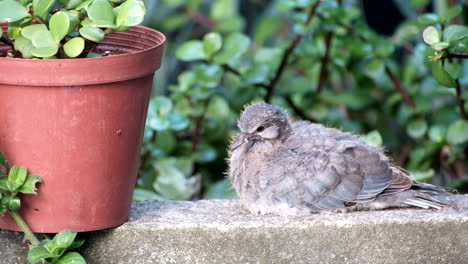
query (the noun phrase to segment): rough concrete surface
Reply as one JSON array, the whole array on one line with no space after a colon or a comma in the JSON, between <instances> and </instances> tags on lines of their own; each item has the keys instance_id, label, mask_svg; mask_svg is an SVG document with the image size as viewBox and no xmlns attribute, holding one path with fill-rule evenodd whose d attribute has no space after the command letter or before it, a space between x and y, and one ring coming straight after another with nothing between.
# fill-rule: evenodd
<instances>
[{"instance_id":1,"label":"rough concrete surface","mask_svg":"<svg viewBox=\"0 0 468 264\"><path fill-rule=\"evenodd\" d=\"M320 214L297 217L261 216L247 214L239 208L236 201L207 200L195 202L178 201L134 203L129 221L118 228L88 233L88 241L85 245L83 253L90 264L171 263L209 264L214 263L399 263L437 263L464 264L468 263L468 195L458 195L453 197L453 201L461 208L461 212L447 212L417 209L406 209L338 214ZM0 263L25 263L26 244L21 242L23 236L17 232L0 231Z\"/></svg>"}]
</instances>

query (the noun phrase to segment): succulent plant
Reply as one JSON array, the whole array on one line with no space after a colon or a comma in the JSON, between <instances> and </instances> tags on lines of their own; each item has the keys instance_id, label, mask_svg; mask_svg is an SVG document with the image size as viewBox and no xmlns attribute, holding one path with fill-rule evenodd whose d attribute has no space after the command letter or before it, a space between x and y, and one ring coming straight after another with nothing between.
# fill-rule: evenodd
<instances>
[{"instance_id":1,"label":"succulent plant","mask_svg":"<svg viewBox=\"0 0 468 264\"><path fill-rule=\"evenodd\" d=\"M7 35L2 35L1 41L11 46L14 52L12 56L27 58L65 58L86 57L95 43L102 41L107 33L124 31L135 25L141 23L146 12L144 2L140 0L17 0L0 0L0 22L5 22L9 25Z\"/></svg>"}]
</instances>

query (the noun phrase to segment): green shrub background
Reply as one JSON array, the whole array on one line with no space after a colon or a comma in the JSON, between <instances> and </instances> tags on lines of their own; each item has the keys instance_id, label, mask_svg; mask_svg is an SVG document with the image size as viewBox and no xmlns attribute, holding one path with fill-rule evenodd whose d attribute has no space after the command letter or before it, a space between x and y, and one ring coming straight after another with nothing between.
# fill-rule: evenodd
<instances>
[{"instance_id":1,"label":"green shrub background","mask_svg":"<svg viewBox=\"0 0 468 264\"><path fill-rule=\"evenodd\" d=\"M265 100L282 107L295 119L305 119L360 134L371 144L384 147L395 163L409 170L417 180L453 187L466 191L468 179L467 149L468 139L467 102L468 67L461 57L468 48L467 27L449 27L454 24L463 25L468 17L468 9L461 1L443 0L429 0L393 1L405 17L391 36L379 35L367 25L361 1L347 0L275 0L169 0L153 1L147 0L148 12L144 24L162 31L168 37L163 65L156 75L141 155L142 161L134 200L150 200L215 198L228 199L236 197L225 177L227 148L231 139L237 132L236 121L245 104L255 101ZM427 35L437 40L431 46L423 42L423 32L430 24L436 27Z\"/></svg>"}]
</instances>

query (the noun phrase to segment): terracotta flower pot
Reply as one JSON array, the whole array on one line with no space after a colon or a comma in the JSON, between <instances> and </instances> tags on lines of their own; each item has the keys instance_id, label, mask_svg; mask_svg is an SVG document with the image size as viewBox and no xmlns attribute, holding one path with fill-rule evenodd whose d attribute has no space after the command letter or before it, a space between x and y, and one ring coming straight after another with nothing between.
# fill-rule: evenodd
<instances>
[{"instance_id":1,"label":"terracotta flower pot","mask_svg":"<svg viewBox=\"0 0 468 264\"><path fill-rule=\"evenodd\" d=\"M56 232L66 229L81 231L97 230L116 226L126 221L129 214L139 161L139 155L154 72L160 67L165 39L163 33L147 28L138 26L124 32L110 34L95 48L95 52L110 51L113 55L98 58L43 60L0 58L0 151L4 152L10 164L28 167L29 173L39 175L44 179L44 183L39 185L38 195L25 195L20 213L34 232ZM6 214L0 220L0 229L19 230L15 222Z\"/></svg>"}]
</instances>

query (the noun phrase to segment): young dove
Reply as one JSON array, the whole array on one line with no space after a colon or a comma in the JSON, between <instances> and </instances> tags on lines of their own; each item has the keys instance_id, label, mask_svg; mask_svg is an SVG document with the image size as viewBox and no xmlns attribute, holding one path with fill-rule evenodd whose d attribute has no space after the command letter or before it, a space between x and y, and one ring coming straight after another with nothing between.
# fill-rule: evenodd
<instances>
[{"instance_id":1,"label":"young dove","mask_svg":"<svg viewBox=\"0 0 468 264\"><path fill-rule=\"evenodd\" d=\"M354 210L373 210L386 208L411 206L440 209L446 205L433 196L438 195L446 195L448 189L412 180L408 172L392 163L380 150L367 144L357 136L334 129L304 121L290 122L284 112L278 107L261 102L246 107L238 122L241 133L232 141L229 151L229 177L240 198L241 205L252 213L289 215L306 214L313 212L344 212Z\"/></svg>"}]
</instances>

